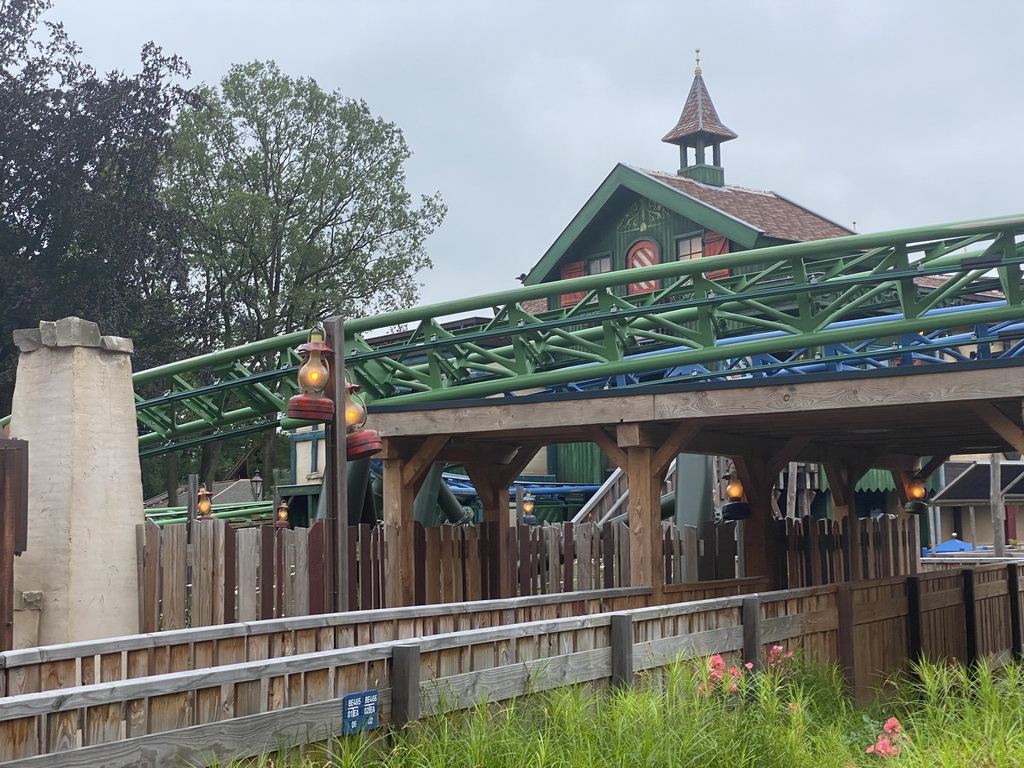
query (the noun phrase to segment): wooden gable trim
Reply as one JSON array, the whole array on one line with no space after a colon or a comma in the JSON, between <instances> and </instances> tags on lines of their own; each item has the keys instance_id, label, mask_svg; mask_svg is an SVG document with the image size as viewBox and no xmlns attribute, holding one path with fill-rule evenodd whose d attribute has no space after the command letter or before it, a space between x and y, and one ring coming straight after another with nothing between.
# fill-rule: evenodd
<instances>
[{"instance_id":1,"label":"wooden gable trim","mask_svg":"<svg viewBox=\"0 0 1024 768\"><path fill-rule=\"evenodd\" d=\"M722 236L744 248L754 248L762 243L762 231L757 228L693 198L630 167L618 164L606 178L523 281L527 286L540 284L554 272L569 249L603 210L619 188L628 189Z\"/></svg>"}]
</instances>

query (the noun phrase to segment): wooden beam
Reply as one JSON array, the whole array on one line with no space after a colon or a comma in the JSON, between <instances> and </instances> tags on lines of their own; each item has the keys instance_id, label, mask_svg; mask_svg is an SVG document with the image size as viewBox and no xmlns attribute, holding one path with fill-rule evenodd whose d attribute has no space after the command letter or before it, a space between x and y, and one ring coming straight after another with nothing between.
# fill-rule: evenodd
<instances>
[{"instance_id":1,"label":"wooden beam","mask_svg":"<svg viewBox=\"0 0 1024 768\"><path fill-rule=\"evenodd\" d=\"M660 435L656 425L637 423L620 423L616 425L616 443L620 448L639 447L655 447L661 443Z\"/></svg>"},{"instance_id":2,"label":"wooden beam","mask_svg":"<svg viewBox=\"0 0 1024 768\"><path fill-rule=\"evenodd\" d=\"M656 450L653 459L654 468L659 477L664 474L668 466L676 456L686 448L701 429L702 424L693 422L683 422L676 425L672 431Z\"/></svg>"},{"instance_id":3,"label":"wooden beam","mask_svg":"<svg viewBox=\"0 0 1024 768\"><path fill-rule=\"evenodd\" d=\"M587 433L591 441L595 443L618 468L622 469L623 473L627 471L627 462L626 453L620 448L615 440L607 433L603 427L597 426L587 428Z\"/></svg>"},{"instance_id":4,"label":"wooden beam","mask_svg":"<svg viewBox=\"0 0 1024 768\"><path fill-rule=\"evenodd\" d=\"M527 444L520 447L515 456L503 465L499 465L498 474L500 482L508 487L526 468L536 455L542 446L538 445L531 445Z\"/></svg>"},{"instance_id":5,"label":"wooden beam","mask_svg":"<svg viewBox=\"0 0 1024 768\"><path fill-rule=\"evenodd\" d=\"M406 486L415 487L421 483L437 458L441 451L449 441L450 437L446 435L434 435L423 440L418 449L404 464L402 471L402 483Z\"/></svg>"},{"instance_id":6,"label":"wooden beam","mask_svg":"<svg viewBox=\"0 0 1024 768\"><path fill-rule=\"evenodd\" d=\"M1015 422L1007 416L992 403L974 403L971 407L974 413L986 423L992 430L998 434L1017 451L1024 453L1024 430Z\"/></svg>"},{"instance_id":7,"label":"wooden beam","mask_svg":"<svg viewBox=\"0 0 1024 768\"><path fill-rule=\"evenodd\" d=\"M777 449L770 454L767 461L767 472L770 476L775 477L794 460L811 441L810 435L803 434L791 436Z\"/></svg>"},{"instance_id":8,"label":"wooden beam","mask_svg":"<svg viewBox=\"0 0 1024 768\"><path fill-rule=\"evenodd\" d=\"M950 456L949 454L935 455L922 467L918 474L922 479L928 479L933 474L949 460Z\"/></svg>"}]
</instances>

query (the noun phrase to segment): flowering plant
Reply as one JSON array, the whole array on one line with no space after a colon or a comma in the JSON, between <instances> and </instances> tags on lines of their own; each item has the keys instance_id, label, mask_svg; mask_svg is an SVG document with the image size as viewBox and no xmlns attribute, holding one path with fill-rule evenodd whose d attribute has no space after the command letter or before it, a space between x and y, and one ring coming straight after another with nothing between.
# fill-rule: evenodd
<instances>
[{"instance_id":1,"label":"flowering plant","mask_svg":"<svg viewBox=\"0 0 1024 768\"><path fill-rule=\"evenodd\" d=\"M895 757L899 755L902 743L909 741L909 737L902 731L901 725L896 717L890 717L883 726L883 733L878 734L877 741L874 745L868 746L865 751L868 754L875 754L882 757Z\"/></svg>"}]
</instances>

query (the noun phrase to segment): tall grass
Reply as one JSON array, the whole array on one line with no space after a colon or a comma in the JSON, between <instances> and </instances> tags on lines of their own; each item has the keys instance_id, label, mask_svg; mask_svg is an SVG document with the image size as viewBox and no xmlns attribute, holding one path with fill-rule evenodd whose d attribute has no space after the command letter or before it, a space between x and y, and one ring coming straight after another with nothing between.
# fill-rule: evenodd
<instances>
[{"instance_id":1,"label":"tall grass","mask_svg":"<svg viewBox=\"0 0 1024 768\"><path fill-rule=\"evenodd\" d=\"M264 764L292 768L300 766L386 766L390 768L568 768L668 766L787 768L845 768L876 765L993 768L1024 765L1024 667L1014 663L998 671L987 665L971 669L956 665L918 664L906 679L893 681L897 696L871 706L857 708L848 700L839 670L795 663L750 675L741 668L719 680L705 660L678 662L656 675L641 679L634 688L596 694L582 687L569 687L532 695L500 705L488 705L423 719L398 733L373 732L332 742L326 756L284 759ZM900 753L889 757L868 753L890 716L898 717L903 736L893 736Z\"/></svg>"}]
</instances>

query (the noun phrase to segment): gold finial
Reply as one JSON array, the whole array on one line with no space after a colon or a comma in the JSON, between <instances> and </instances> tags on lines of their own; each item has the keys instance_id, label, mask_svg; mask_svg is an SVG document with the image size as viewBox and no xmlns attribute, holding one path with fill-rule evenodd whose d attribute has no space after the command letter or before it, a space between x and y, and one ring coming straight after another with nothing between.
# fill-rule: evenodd
<instances>
[{"instance_id":1,"label":"gold finial","mask_svg":"<svg viewBox=\"0 0 1024 768\"><path fill-rule=\"evenodd\" d=\"M700 50L698 47L696 50L696 62L695 75L700 75L702 72L700 65Z\"/></svg>"}]
</instances>

